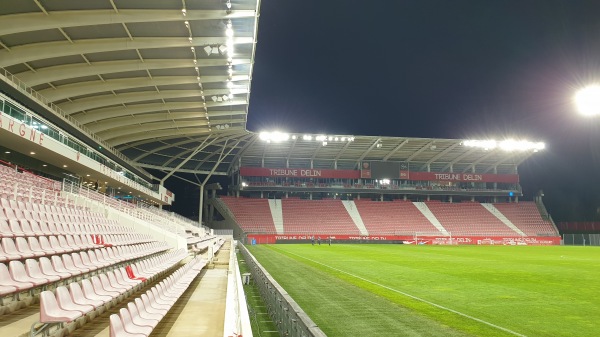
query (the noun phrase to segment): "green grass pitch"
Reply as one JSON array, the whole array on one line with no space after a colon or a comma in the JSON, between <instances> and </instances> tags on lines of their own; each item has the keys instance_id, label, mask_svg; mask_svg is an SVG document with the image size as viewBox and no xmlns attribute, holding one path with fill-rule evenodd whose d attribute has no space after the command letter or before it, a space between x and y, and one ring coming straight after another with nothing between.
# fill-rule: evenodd
<instances>
[{"instance_id":1,"label":"green grass pitch","mask_svg":"<svg viewBox=\"0 0 600 337\"><path fill-rule=\"evenodd\" d=\"M282 244L250 246L250 251L328 336L596 336L600 335L600 248L563 246L421 246L373 244L339 245Z\"/></svg>"}]
</instances>

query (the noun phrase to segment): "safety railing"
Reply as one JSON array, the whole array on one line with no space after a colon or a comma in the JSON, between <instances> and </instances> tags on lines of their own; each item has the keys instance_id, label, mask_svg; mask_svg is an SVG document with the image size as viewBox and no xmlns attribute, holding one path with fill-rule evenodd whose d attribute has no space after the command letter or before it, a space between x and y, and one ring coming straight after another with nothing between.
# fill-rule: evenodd
<instances>
[{"instance_id":1,"label":"safety railing","mask_svg":"<svg viewBox=\"0 0 600 337\"><path fill-rule=\"evenodd\" d=\"M293 299L270 275L247 249L243 244L238 243L239 250L242 254L262 297L266 304L268 312L277 327L281 336L302 337L324 337L326 335L310 318Z\"/></svg>"}]
</instances>

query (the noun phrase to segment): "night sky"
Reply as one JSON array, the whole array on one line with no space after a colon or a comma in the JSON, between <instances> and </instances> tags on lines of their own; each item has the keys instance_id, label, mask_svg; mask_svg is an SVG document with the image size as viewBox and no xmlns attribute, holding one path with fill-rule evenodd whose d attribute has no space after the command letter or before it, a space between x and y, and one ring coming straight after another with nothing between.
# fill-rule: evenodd
<instances>
[{"instance_id":1,"label":"night sky","mask_svg":"<svg viewBox=\"0 0 600 337\"><path fill-rule=\"evenodd\" d=\"M546 205L556 221L600 219L597 211L600 206L600 118L592 119L578 115L572 101L577 89L600 80L600 1L534 1L528 0L466 1L452 0L372 1L262 0L247 129L252 131L279 130L294 132L446 138L501 139L511 136L546 142L547 150L537 154L520 166L521 181L527 201L541 188L544 192Z\"/></svg>"}]
</instances>

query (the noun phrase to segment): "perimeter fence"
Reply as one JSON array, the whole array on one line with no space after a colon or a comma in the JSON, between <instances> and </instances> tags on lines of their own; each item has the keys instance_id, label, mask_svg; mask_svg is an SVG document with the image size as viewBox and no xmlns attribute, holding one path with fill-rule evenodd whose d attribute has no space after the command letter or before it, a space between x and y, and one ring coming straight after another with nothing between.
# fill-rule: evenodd
<instances>
[{"instance_id":1,"label":"perimeter fence","mask_svg":"<svg viewBox=\"0 0 600 337\"><path fill-rule=\"evenodd\" d=\"M267 306L267 310L271 318L277 327L281 336L300 337L325 337L327 336L310 318L291 297L270 275L247 249L243 244L238 244L239 249L243 256L246 264L250 270L253 282L257 285L262 298Z\"/></svg>"},{"instance_id":2,"label":"perimeter fence","mask_svg":"<svg viewBox=\"0 0 600 337\"><path fill-rule=\"evenodd\" d=\"M563 245L589 246L600 246L600 234L563 234Z\"/></svg>"}]
</instances>

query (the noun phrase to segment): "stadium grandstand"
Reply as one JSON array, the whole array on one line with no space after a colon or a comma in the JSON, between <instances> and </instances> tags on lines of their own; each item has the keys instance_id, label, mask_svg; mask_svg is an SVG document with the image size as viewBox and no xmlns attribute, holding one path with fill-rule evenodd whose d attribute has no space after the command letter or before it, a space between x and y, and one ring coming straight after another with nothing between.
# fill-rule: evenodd
<instances>
[{"instance_id":1,"label":"stadium grandstand","mask_svg":"<svg viewBox=\"0 0 600 337\"><path fill-rule=\"evenodd\" d=\"M360 243L377 241L418 244L560 245L560 236L540 197L525 202L519 180L518 165L545 148L543 143L520 140L473 140L247 131L246 124L257 34L260 0L111 0L55 1L21 0L0 5L0 258L0 334L7 336L252 336L233 239L248 243L305 242L315 237ZM181 179L200 188L199 218L192 220L161 208L176 202L176 195L164 186L167 179ZM226 189L212 178L221 176L229 180ZM194 182L188 176L203 177Z\"/></svg>"}]
</instances>

